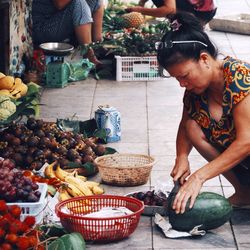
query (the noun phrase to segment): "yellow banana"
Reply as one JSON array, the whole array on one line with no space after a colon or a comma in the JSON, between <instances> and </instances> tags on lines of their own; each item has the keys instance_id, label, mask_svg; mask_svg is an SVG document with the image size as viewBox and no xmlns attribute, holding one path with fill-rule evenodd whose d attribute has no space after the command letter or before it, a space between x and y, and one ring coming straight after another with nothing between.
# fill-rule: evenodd
<instances>
[{"instance_id":1,"label":"yellow banana","mask_svg":"<svg viewBox=\"0 0 250 250\"><path fill-rule=\"evenodd\" d=\"M83 181L87 181L87 178L85 176L79 175L77 171L76 171L74 175L74 177L81 179Z\"/></svg>"},{"instance_id":2,"label":"yellow banana","mask_svg":"<svg viewBox=\"0 0 250 250\"><path fill-rule=\"evenodd\" d=\"M59 166L61 165L57 165L55 172L56 177L60 179L61 181L65 181L65 179L68 175L69 176L76 174L74 172L76 171L71 172L71 173L64 170Z\"/></svg>"},{"instance_id":3,"label":"yellow banana","mask_svg":"<svg viewBox=\"0 0 250 250\"><path fill-rule=\"evenodd\" d=\"M88 187L88 189L89 187L92 191L93 187L101 185L100 184L100 183L92 181L85 181L85 183Z\"/></svg>"},{"instance_id":4,"label":"yellow banana","mask_svg":"<svg viewBox=\"0 0 250 250\"><path fill-rule=\"evenodd\" d=\"M102 188L98 186L94 186L92 190L94 194L99 195L99 194L103 194L104 193L104 189L102 189Z\"/></svg>"},{"instance_id":5,"label":"yellow banana","mask_svg":"<svg viewBox=\"0 0 250 250\"><path fill-rule=\"evenodd\" d=\"M57 178L57 176L56 176L53 168L56 163L57 162L54 162L50 164L45 168L44 172L45 176L45 177L50 178Z\"/></svg>"},{"instance_id":6,"label":"yellow banana","mask_svg":"<svg viewBox=\"0 0 250 250\"><path fill-rule=\"evenodd\" d=\"M73 197L68 193L68 192L66 188L61 188L63 189L59 190L59 200L62 201L67 200Z\"/></svg>"},{"instance_id":7,"label":"yellow banana","mask_svg":"<svg viewBox=\"0 0 250 250\"><path fill-rule=\"evenodd\" d=\"M67 176L65 179L66 182L75 186L85 195L88 196L86 195L90 195L94 194L92 192L85 183L85 182L73 176Z\"/></svg>"},{"instance_id":8,"label":"yellow banana","mask_svg":"<svg viewBox=\"0 0 250 250\"><path fill-rule=\"evenodd\" d=\"M77 197L85 195L74 185L69 183L67 183L66 189L68 193L74 197Z\"/></svg>"}]
</instances>

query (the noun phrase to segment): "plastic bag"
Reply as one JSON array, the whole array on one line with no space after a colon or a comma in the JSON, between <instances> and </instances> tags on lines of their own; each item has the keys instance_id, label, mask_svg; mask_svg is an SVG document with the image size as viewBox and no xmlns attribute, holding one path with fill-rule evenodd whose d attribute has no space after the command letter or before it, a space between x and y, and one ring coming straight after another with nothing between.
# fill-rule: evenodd
<instances>
[{"instance_id":1,"label":"plastic bag","mask_svg":"<svg viewBox=\"0 0 250 250\"><path fill-rule=\"evenodd\" d=\"M70 73L68 80L70 82L83 80L87 79L88 76L90 71L94 66L93 62L92 64L88 59L82 59L76 62L68 62L66 63L69 69Z\"/></svg>"}]
</instances>

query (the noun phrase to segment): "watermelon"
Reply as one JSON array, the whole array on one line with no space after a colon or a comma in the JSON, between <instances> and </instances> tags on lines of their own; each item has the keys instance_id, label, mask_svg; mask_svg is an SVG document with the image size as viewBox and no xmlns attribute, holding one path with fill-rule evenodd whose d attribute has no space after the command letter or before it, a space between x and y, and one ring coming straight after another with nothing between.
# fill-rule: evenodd
<instances>
[{"instance_id":1,"label":"watermelon","mask_svg":"<svg viewBox=\"0 0 250 250\"><path fill-rule=\"evenodd\" d=\"M232 207L229 202L226 198L218 194L210 192L203 192L198 195L194 204L193 208L189 209L189 202L186 206L186 211L182 214L176 214L172 207L172 206L176 193L169 198L169 221L173 229L180 231L188 231L192 230L195 226L200 225L199 229L204 230L209 230L214 229L221 226L229 220L231 216L232 212Z\"/></svg>"}]
</instances>

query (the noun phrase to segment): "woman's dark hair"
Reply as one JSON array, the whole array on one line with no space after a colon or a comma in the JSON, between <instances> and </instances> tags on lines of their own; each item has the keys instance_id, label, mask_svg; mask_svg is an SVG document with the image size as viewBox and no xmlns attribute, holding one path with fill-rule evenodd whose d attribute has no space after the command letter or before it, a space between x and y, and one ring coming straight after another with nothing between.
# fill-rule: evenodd
<instances>
[{"instance_id":1,"label":"woman's dark hair","mask_svg":"<svg viewBox=\"0 0 250 250\"><path fill-rule=\"evenodd\" d=\"M210 54L213 58L217 58L218 52L217 47L213 44L206 33L204 32L203 27L198 19L192 14L185 12L179 12L172 16L170 22L175 24L176 27L172 27L172 30L167 32L163 37L159 46L157 54L157 58L160 65L164 68L183 61L188 59L192 59L198 61L200 57L200 53L205 51ZM192 41L184 43L180 41ZM181 43L174 43L178 41ZM195 40L197 42L191 42Z\"/></svg>"}]
</instances>

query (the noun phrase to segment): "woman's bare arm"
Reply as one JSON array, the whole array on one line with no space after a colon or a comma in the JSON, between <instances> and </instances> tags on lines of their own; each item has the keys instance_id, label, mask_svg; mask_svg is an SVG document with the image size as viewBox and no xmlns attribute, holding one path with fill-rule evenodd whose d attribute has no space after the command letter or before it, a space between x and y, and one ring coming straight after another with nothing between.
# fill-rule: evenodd
<instances>
[{"instance_id":1,"label":"woman's bare arm","mask_svg":"<svg viewBox=\"0 0 250 250\"><path fill-rule=\"evenodd\" d=\"M58 10L64 9L72 0L52 0L55 6Z\"/></svg>"}]
</instances>

